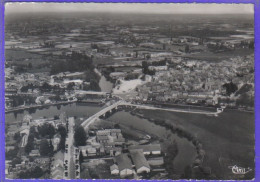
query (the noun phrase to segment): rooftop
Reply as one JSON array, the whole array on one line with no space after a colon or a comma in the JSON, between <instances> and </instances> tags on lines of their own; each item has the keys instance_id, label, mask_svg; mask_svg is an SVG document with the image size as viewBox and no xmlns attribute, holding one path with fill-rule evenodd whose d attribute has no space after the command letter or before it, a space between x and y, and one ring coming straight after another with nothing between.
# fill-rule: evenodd
<instances>
[{"instance_id":1,"label":"rooftop","mask_svg":"<svg viewBox=\"0 0 260 182\"><path fill-rule=\"evenodd\" d=\"M160 144L150 144L148 145L136 145L130 146L127 148L131 151L132 150L136 150L143 149L144 152L160 151L161 151L161 147Z\"/></svg>"},{"instance_id":2,"label":"rooftop","mask_svg":"<svg viewBox=\"0 0 260 182\"><path fill-rule=\"evenodd\" d=\"M150 168L150 166L147 161L143 153L143 150L141 149L137 150L134 150L130 151L131 156L134 164L137 170L138 169L142 167L145 167Z\"/></svg>"},{"instance_id":3,"label":"rooftop","mask_svg":"<svg viewBox=\"0 0 260 182\"><path fill-rule=\"evenodd\" d=\"M115 157L115 158L118 165L120 171L121 171L125 169L132 169L132 164L130 159L127 154L121 154Z\"/></svg>"}]
</instances>

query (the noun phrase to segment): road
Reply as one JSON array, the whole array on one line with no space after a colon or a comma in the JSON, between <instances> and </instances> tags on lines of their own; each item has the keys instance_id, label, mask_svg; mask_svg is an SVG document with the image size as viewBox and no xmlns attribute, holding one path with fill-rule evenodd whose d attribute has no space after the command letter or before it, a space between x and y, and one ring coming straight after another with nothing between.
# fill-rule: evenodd
<instances>
[{"instance_id":1,"label":"road","mask_svg":"<svg viewBox=\"0 0 260 182\"><path fill-rule=\"evenodd\" d=\"M73 146L74 138L74 117L69 117L68 120L69 125L68 126L68 135L66 139L65 146L64 165L65 163L67 167L67 171L66 168L64 174L64 179L74 179L75 177L75 172L74 157L74 144ZM65 175L66 171L68 175L67 176Z\"/></svg>"},{"instance_id":2,"label":"road","mask_svg":"<svg viewBox=\"0 0 260 182\"><path fill-rule=\"evenodd\" d=\"M106 107L92 116L90 117L81 124L85 130L89 127L89 125L93 123L95 121L102 115L103 115L107 112L113 109L114 108L115 108L123 102L124 101L120 100L116 102L111 105Z\"/></svg>"}]
</instances>

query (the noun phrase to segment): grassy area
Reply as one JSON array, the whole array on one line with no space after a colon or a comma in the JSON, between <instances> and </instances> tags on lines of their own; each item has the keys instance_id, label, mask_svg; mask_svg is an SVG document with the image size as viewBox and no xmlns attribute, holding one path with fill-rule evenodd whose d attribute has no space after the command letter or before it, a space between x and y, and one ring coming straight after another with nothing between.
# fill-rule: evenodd
<instances>
[{"instance_id":1,"label":"grassy area","mask_svg":"<svg viewBox=\"0 0 260 182\"><path fill-rule=\"evenodd\" d=\"M7 50L9 49L5 50L5 60L10 63L14 65L26 66L25 67L28 73L47 72L49 72L50 71L49 64L50 66L49 62L51 61L51 58L47 56L43 56L39 54L33 53L31 53L25 50ZM33 65L31 66L33 67L28 67L29 64Z\"/></svg>"},{"instance_id":2,"label":"grassy area","mask_svg":"<svg viewBox=\"0 0 260 182\"><path fill-rule=\"evenodd\" d=\"M155 111L143 110L145 117L157 119L161 119L165 118L166 122L182 127L186 130L194 135L201 141L203 148L206 152L206 156L204 161L205 165L210 166L212 170L212 173L216 175L216 179L236 179L237 177L233 175L231 171L228 167L234 165L240 166L245 168L250 167L253 171L249 173L246 178L249 179L254 177L254 143L255 143L254 136L254 114L247 113L235 111L231 111L225 112L216 117L209 116L196 114L174 113L163 111Z\"/></svg>"}]
</instances>

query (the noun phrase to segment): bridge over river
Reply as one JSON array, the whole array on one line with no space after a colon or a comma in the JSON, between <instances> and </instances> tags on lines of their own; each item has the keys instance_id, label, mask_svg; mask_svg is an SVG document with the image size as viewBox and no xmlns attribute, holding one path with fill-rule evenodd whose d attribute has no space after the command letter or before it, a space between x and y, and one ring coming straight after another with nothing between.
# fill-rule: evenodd
<instances>
[{"instance_id":1,"label":"bridge over river","mask_svg":"<svg viewBox=\"0 0 260 182\"><path fill-rule=\"evenodd\" d=\"M81 124L85 130L87 130L90 124L91 124L97 120L102 116L106 117L106 113L108 113L118 109L118 106L125 106L142 109L157 110L167 111L174 112L190 113L195 114L203 114L212 116L216 116L224 110L218 110L215 112L208 111L204 111L185 109L166 108L164 108L158 107L146 105L133 104L129 102L127 102L123 100L120 100L104 108L92 116L87 119Z\"/></svg>"}]
</instances>

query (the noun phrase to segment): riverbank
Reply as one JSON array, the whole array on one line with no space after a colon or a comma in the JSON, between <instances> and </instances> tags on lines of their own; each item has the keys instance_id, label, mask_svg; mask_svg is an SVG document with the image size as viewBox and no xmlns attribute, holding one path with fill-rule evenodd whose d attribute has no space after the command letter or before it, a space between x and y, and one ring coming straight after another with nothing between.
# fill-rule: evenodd
<instances>
[{"instance_id":1,"label":"riverbank","mask_svg":"<svg viewBox=\"0 0 260 182\"><path fill-rule=\"evenodd\" d=\"M39 105L41 104L28 106L23 106L15 108L9 109L5 109L5 113L9 113L13 112L26 110L31 109L45 108L46 107L60 105L64 105L74 103L78 101L62 101L64 102L60 102L47 104Z\"/></svg>"},{"instance_id":2,"label":"riverbank","mask_svg":"<svg viewBox=\"0 0 260 182\"><path fill-rule=\"evenodd\" d=\"M216 109L222 107L220 106L213 106L199 105L183 104L178 104L163 102L150 101L146 101L145 104L152 104L156 106L156 105L160 107L176 108L185 109L197 110L204 111L216 111ZM238 111L249 113L254 113L254 110L249 110L240 108L230 107L225 107L224 111L225 110L229 110Z\"/></svg>"},{"instance_id":3,"label":"riverbank","mask_svg":"<svg viewBox=\"0 0 260 182\"><path fill-rule=\"evenodd\" d=\"M205 115L201 115L186 113L182 113L162 111L158 111L140 110L145 118L157 120L163 120L170 125L175 126L193 134L201 143L206 153L203 163L210 167L212 176L215 176L214 179L224 180L233 179L252 179L254 176L255 163L254 162L254 150L255 142L254 133L255 127L254 118L254 114L250 113L231 110L226 110L217 117L212 117ZM243 176L234 175L228 167L234 165L250 167L252 171Z\"/></svg>"},{"instance_id":4,"label":"riverbank","mask_svg":"<svg viewBox=\"0 0 260 182\"><path fill-rule=\"evenodd\" d=\"M191 133L187 131L183 128L179 127L176 125L175 126L168 123L163 119L160 120L156 119L152 119L148 117L145 117L144 114L142 114L141 110L134 110L130 112L133 115L138 117L142 119L146 119L151 122L155 124L163 127L167 129L165 130L170 130L172 133L177 134L180 138L184 138L188 140L188 141L192 143L196 150L197 155L195 159L191 165L190 164L191 169L191 173L189 174L185 174L184 172L183 178L187 178L189 176L193 178L197 179L198 175L198 171L194 171L195 168L199 169L199 172L204 173L204 177L203 175L202 179L209 179L211 178L210 173L206 173L205 171L210 169L209 167L204 165L203 163L206 153L202 146L201 142ZM194 176L191 175L193 174Z\"/></svg>"},{"instance_id":5,"label":"riverbank","mask_svg":"<svg viewBox=\"0 0 260 182\"><path fill-rule=\"evenodd\" d=\"M178 179L182 178L186 166L190 166L196 156L196 150L193 145L189 141L184 138L182 138L168 130L165 127L157 125L151 122L146 119L143 119L133 115L130 113L132 109L121 109L117 112L111 113L104 119L115 125L119 126L123 129L129 129L124 133L130 134L130 139L132 139L140 142L143 138L141 139L137 137L139 132L141 132L150 136L153 142L157 141L157 143L160 143L162 151L165 155L164 158L165 164L164 166L168 174L166 178L169 179ZM136 137L132 135L136 133Z\"/></svg>"}]
</instances>

